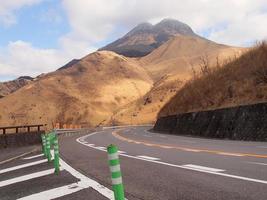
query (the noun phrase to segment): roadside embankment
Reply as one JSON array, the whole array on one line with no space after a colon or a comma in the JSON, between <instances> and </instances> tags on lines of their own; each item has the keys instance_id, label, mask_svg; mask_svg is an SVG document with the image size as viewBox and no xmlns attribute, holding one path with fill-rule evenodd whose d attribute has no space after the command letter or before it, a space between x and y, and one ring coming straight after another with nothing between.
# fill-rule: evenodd
<instances>
[{"instance_id":1,"label":"roadside embankment","mask_svg":"<svg viewBox=\"0 0 267 200\"><path fill-rule=\"evenodd\" d=\"M157 121L154 127L154 130L160 132L178 135L190 135L200 137L216 138L227 139L239 140L262 141L267 141L267 103L260 103L258 104L250 105L206 111L196 112L187 113L163 117L160 117Z\"/></svg>"}]
</instances>

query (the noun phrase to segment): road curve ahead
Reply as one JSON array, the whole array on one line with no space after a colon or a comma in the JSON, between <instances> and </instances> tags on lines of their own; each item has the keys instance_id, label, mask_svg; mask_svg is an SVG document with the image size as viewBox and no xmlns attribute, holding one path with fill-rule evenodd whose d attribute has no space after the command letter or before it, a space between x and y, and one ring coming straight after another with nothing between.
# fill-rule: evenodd
<instances>
[{"instance_id":1,"label":"road curve ahead","mask_svg":"<svg viewBox=\"0 0 267 200\"><path fill-rule=\"evenodd\" d=\"M124 128L109 128L80 137L75 136L67 137L63 137L61 141L61 151L62 155L72 166L106 186L111 188L111 183L107 158L106 147L110 144L116 144L120 150L121 167L126 194L127 199L164 200L179 200L183 199L188 200L228 200L232 199L253 200L267 200L267 143L259 142L248 142L221 140L204 139L178 136L154 133L147 131L152 127L126 127Z\"/></svg>"}]
</instances>

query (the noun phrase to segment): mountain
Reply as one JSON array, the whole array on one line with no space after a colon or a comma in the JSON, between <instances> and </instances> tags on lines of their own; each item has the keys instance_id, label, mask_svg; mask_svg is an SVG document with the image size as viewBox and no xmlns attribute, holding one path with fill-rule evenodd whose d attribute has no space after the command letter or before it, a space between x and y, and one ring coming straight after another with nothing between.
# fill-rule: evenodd
<instances>
[{"instance_id":1,"label":"mountain","mask_svg":"<svg viewBox=\"0 0 267 200\"><path fill-rule=\"evenodd\" d=\"M0 98L10 94L14 92L24 86L28 84L33 81L33 78L29 76L23 76L21 77L20 77L14 80L5 82L0 82Z\"/></svg>"},{"instance_id":2,"label":"mountain","mask_svg":"<svg viewBox=\"0 0 267 200\"><path fill-rule=\"evenodd\" d=\"M129 57L141 57L146 55L150 53L164 43L174 36L179 35L193 36L197 36L189 26L177 20L171 19L165 19L155 25L148 23L144 23L140 24L124 36L123 37L100 49L101 50L106 50L113 51L119 54Z\"/></svg>"},{"instance_id":3,"label":"mountain","mask_svg":"<svg viewBox=\"0 0 267 200\"><path fill-rule=\"evenodd\" d=\"M238 58L231 61L213 70L209 70L208 73L203 73L187 84L180 90L176 93L174 97L163 107L159 113L159 116L163 116L194 111L200 111L228 107L258 103L267 101L267 43L263 41L263 43L251 49Z\"/></svg>"},{"instance_id":4,"label":"mountain","mask_svg":"<svg viewBox=\"0 0 267 200\"><path fill-rule=\"evenodd\" d=\"M243 54L246 50L245 48L232 47L216 43L200 37L183 36L179 35L174 37L165 43L148 55L139 59L135 59L139 62L139 65L143 67L154 81L153 88L143 97L139 99L134 103L123 108L116 112L111 119L119 124L136 123L140 124L145 123L152 123L156 120L158 112L184 85L192 77L193 71L192 69L197 72L199 71L204 62L208 62L210 66L215 66L219 63L223 63L229 59L238 57Z\"/></svg>"},{"instance_id":5,"label":"mountain","mask_svg":"<svg viewBox=\"0 0 267 200\"><path fill-rule=\"evenodd\" d=\"M82 59L78 62L70 67L46 74L17 91L9 95L4 98L0 99L0 124L4 125L46 123L50 125L54 122L74 123L85 124L94 126L103 123L117 109L141 97L149 91L152 85L152 81L143 68L138 65L135 61L111 52L102 51L90 54Z\"/></svg>"},{"instance_id":6,"label":"mountain","mask_svg":"<svg viewBox=\"0 0 267 200\"><path fill-rule=\"evenodd\" d=\"M94 126L105 124L137 124L151 123L155 121L159 112L165 104L169 102L188 82L194 73L204 70L207 63L212 67L225 62L230 58L237 58L248 50L241 48L233 47L216 43L195 35L191 28L184 24L173 20L164 20L157 25L143 24L128 33L126 42L128 46L133 46L137 43L147 47L156 44L161 46L151 48L151 53L143 57L133 58L120 55L115 52L101 50L88 55L81 59L77 60L73 60L64 66L53 72L41 75L36 79L15 92L5 97L0 99L0 125L6 125L25 124L46 123L50 125L55 122L82 124ZM159 34L167 36L160 39Z\"/></svg>"}]
</instances>

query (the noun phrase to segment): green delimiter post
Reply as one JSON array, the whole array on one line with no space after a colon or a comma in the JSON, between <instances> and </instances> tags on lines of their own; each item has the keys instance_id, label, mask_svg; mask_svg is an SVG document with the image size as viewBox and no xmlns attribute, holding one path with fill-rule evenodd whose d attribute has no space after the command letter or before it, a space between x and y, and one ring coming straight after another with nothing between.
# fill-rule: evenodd
<instances>
[{"instance_id":1,"label":"green delimiter post","mask_svg":"<svg viewBox=\"0 0 267 200\"><path fill-rule=\"evenodd\" d=\"M48 133L46 136L46 150L48 162L51 162L51 158L50 145L50 136Z\"/></svg>"},{"instance_id":2,"label":"green delimiter post","mask_svg":"<svg viewBox=\"0 0 267 200\"><path fill-rule=\"evenodd\" d=\"M42 141L42 151L46 158L47 155L46 152L46 138L44 134L41 135Z\"/></svg>"},{"instance_id":3,"label":"green delimiter post","mask_svg":"<svg viewBox=\"0 0 267 200\"><path fill-rule=\"evenodd\" d=\"M55 136L54 141L54 161L55 173L58 174L59 174L60 169L59 168L60 164L59 163L59 149L58 138L59 137Z\"/></svg>"},{"instance_id":4,"label":"green delimiter post","mask_svg":"<svg viewBox=\"0 0 267 200\"><path fill-rule=\"evenodd\" d=\"M117 146L116 146L112 144L108 146L107 151L108 149L108 154L109 166L111 174L112 186L115 200L125 200L124 191L124 187L122 181L122 174L120 168L120 163L119 159L118 150Z\"/></svg>"}]
</instances>

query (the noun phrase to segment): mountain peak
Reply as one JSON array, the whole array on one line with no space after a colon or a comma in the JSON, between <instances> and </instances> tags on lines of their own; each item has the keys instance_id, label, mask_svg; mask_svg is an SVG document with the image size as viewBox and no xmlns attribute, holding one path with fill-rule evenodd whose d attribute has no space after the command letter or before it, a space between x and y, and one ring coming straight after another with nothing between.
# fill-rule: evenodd
<instances>
[{"instance_id":1,"label":"mountain peak","mask_svg":"<svg viewBox=\"0 0 267 200\"><path fill-rule=\"evenodd\" d=\"M171 34L178 34L176 33L183 35L194 36L196 35L191 28L191 27L184 23L178 20L173 19L169 18L165 19L164 19L154 26L156 30L157 29L158 29L162 31L169 32Z\"/></svg>"},{"instance_id":2,"label":"mountain peak","mask_svg":"<svg viewBox=\"0 0 267 200\"><path fill-rule=\"evenodd\" d=\"M154 25L147 23L142 23L138 25L129 32L126 35L112 43L100 49L101 50L106 50L113 51L119 54L129 57L140 57L144 56L148 54L168 40L177 35L197 36L190 27L186 24L174 19L164 19L158 23Z\"/></svg>"}]
</instances>

